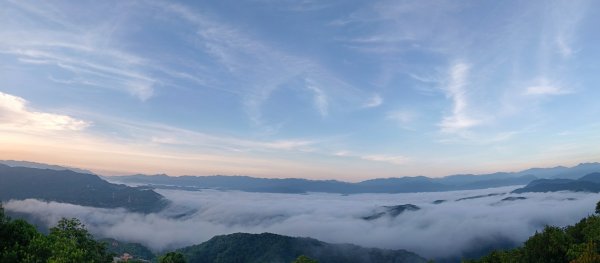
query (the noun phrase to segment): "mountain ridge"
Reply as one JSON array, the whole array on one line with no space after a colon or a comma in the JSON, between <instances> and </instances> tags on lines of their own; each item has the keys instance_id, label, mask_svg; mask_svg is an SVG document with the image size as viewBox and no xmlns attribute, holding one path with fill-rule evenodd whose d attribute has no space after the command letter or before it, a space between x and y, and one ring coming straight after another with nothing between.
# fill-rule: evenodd
<instances>
[{"instance_id":1,"label":"mountain ridge","mask_svg":"<svg viewBox=\"0 0 600 263\"><path fill-rule=\"evenodd\" d=\"M342 263L380 262L385 263L419 263L427 261L415 253L404 250L391 250L372 248L366 248L350 244L333 244L306 237L292 237L269 233L254 234L244 233L232 233L234 234L216 236L203 243L182 248L175 251L182 253L189 263L211 262L218 263L246 262L251 263L267 262L278 263L290 263L302 254L319 262Z\"/></svg>"},{"instance_id":2,"label":"mountain ridge","mask_svg":"<svg viewBox=\"0 0 600 263\"><path fill-rule=\"evenodd\" d=\"M40 199L40 200L61 202L79 205L106 208L115 208L122 207L133 212L151 213L162 210L169 202L161 195L151 190L110 183L93 174L78 173L70 170L59 170L17 167L0 164L0 200L7 201L14 199L20 200L29 199Z\"/></svg>"},{"instance_id":3,"label":"mountain ridge","mask_svg":"<svg viewBox=\"0 0 600 263\"><path fill-rule=\"evenodd\" d=\"M583 163L572 167L533 168L517 172L500 172L478 175L464 174L454 175L438 178L432 178L423 176L378 178L353 183L335 180L313 180L297 178L260 178L240 175L232 176L217 175L209 176L192 176L188 175L172 177L164 174L156 175L145 175L141 174L126 176L119 176L103 177L110 181L128 184L144 185L153 188L188 190L214 189L221 190L234 190L252 192L291 193L298 193L317 192L347 194L372 193L399 193L434 192L460 190L469 190L509 186L526 185L538 179L553 179L560 175L569 178L578 178L592 172L600 172L600 163Z\"/></svg>"},{"instance_id":4,"label":"mountain ridge","mask_svg":"<svg viewBox=\"0 0 600 263\"><path fill-rule=\"evenodd\" d=\"M513 193L538 192L549 192L564 191L583 192L587 192L600 193L600 172L595 172L583 176L577 179L541 179L535 180L526 185L525 187L514 190Z\"/></svg>"}]
</instances>

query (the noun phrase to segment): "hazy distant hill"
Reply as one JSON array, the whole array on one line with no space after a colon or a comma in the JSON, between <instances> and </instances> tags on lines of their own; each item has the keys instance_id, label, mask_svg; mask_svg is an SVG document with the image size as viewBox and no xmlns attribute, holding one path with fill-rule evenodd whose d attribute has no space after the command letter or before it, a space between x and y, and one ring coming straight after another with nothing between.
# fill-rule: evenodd
<instances>
[{"instance_id":1,"label":"hazy distant hill","mask_svg":"<svg viewBox=\"0 0 600 263\"><path fill-rule=\"evenodd\" d=\"M237 233L228 235L217 236L204 243L177 250L185 256L189 263L211 262L216 263L235 263L239 262L252 263L289 263L301 255L305 255L320 262L335 263L389 262L391 263L426 262L425 259L411 252L403 250L387 250L371 248L365 248L348 244L331 244L319 241L315 239L291 237L268 233L256 234Z\"/></svg>"},{"instance_id":2,"label":"hazy distant hill","mask_svg":"<svg viewBox=\"0 0 600 263\"><path fill-rule=\"evenodd\" d=\"M560 166L552 168L534 168L519 172L520 175L530 174L534 175L539 178L556 179L556 178L577 179L585 175L596 172L600 172L600 163L596 162L592 163L582 163L576 166L572 167L568 167Z\"/></svg>"},{"instance_id":3,"label":"hazy distant hill","mask_svg":"<svg viewBox=\"0 0 600 263\"><path fill-rule=\"evenodd\" d=\"M109 183L95 175L82 173L77 173L70 170L57 170L16 167L12 167L0 164L0 200L5 201L12 199L26 199L30 198L69 203L86 206L109 208L123 207L131 211L140 212L151 212L158 211L165 207L168 202L164 197L153 191Z\"/></svg>"},{"instance_id":4,"label":"hazy distant hill","mask_svg":"<svg viewBox=\"0 0 600 263\"><path fill-rule=\"evenodd\" d=\"M524 187L517 189L513 191L514 193L535 192L545 192L564 191L587 192L592 192L596 193L600 192L600 173L592 173L575 180L573 179L542 179L533 181Z\"/></svg>"},{"instance_id":5,"label":"hazy distant hill","mask_svg":"<svg viewBox=\"0 0 600 263\"><path fill-rule=\"evenodd\" d=\"M0 160L0 164L2 164L13 167L17 167L34 168L40 169L61 170L70 170L75 172L89 174L93 174L91 171L72 167L68 167L56 165L47 164L27 161L5 160Z\"/></svg>"},{"instance_id":6,"label":"hazy distant hill","mask_svg":"<svg viewBox=\"0 0 600 263\"><path fill-rule=\"evenodd\" d=\"M275 179L257 178L246 176L183 176L175 177L164 175L134 175L105 177L111 181L129 184L146 185L157 188L172 188L184 190L210 189L235 190L253 192L288 193L295 193L318 192L347 194L360 193L395 193L428 192L481 189L517 185L525 185L540 178L568 178L575 179L587 174L600 171L600 163L584 163L570 168L561 166L552 168L535 168L517 172L502 172L478 175L467 174L446 176L441 178L431 178L423 176L394 178L382 178L368 180L356 183L352 183L333 180L312 180L291 178L285 179Z\"/></svg>"},{"instance_id":7,"label":"hazy distant hill","mask_svg":"<svg viewBox=\"0 0 600 263\"><path fill-rule=\"evenodd\" d=\"M440 178L431 178L423 176L394 178L385 178L373 179L355 183L344 182L335 180L311 180L294 178L278 179L257 178L246 176L183 176L175 177L164 175L145 175L113 176L104 178L112 182L139 185L146 185L155 188L171 188L183 190L213 189L246 191L250 192L295 193L318 192L347 194L362 193L394 193L427 192L480 189L517 185L526 185L537 179L548 179L563 178L576 179L588 174L600 171L600 163L583 163L573 167L533 168L518 172L502 172L478 175L469 174L453 175ZM75 168L24 161L5 160L0 162L13 167L25 167L58 170L70 170L89 175L89 171Z\"/></svg>"},{"instance_id":8,"label":"hazy distant hill","mask_svg":"<svg viewBox=\"0 0 600 263\"><path fill-rule=\"evenodd\" d=\"M431 192L488 188L515 185L524 185L538 178L533 176L511 177L500 179L488 179L483 175L475 180L471 180L467 183L454 185L446 183L439 179L435 179L422 176L414 177L375 179L354 183L343 182L334 180L312 180L291 178L287 179L271 179L242 176L185 176L173 177L165 175L143 175L139 175L106 177L107 180L120 183L140 185L145 185L156 188L161 188L187 190L209 189L234 190L253 192L286 193L297 193L316 192L350 194L361 193L400 193Z\"/></svg>"}]
</instances>

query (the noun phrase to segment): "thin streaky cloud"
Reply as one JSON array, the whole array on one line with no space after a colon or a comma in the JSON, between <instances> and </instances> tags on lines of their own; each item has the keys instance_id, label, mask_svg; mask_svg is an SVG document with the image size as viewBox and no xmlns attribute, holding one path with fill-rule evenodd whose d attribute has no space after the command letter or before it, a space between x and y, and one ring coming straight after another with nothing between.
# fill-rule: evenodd
<instances>
[{"instance_id":1,"label":"thin streaky cloud","mask_svg":"<svg viewBox=\"0 0 600 263\"><path fill-rule=\"evenodd\" d=\"M443 132L455 132L471 128L479 124L481 122L472 118L469 114L468 108L469 108L467 91L470 66L468 64L461 62L457 62L451 66L447 86L444 87L444 91L446 95L452 102L452 114L445 116L440 124L439 124Z\"/></svg>"},{"instance_id":2,"label":"thin streaky cloud","mask_svg":"<svg viewBox=\"0 0 600 263\"><path fill-rule=\"evenodd\" d=\"M372 108L377 107L382 105L384 101L383 96L382 98L379 94L375 94L364 103L363 107L368 108Z\"/></svg>"}]
</instances>

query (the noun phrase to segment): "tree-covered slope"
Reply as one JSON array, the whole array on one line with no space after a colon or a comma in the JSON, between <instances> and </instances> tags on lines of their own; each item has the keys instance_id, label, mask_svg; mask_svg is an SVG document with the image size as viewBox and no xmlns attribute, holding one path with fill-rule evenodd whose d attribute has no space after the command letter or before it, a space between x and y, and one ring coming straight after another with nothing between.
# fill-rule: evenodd
<instances>
[{"instance_id":1,"label":"tree-covered slope","mask_svg":"<svg viewBox=\"0 0 600 263\"><path fill-rule=\"evenodd\" d=\"M125 254L125 253L131 255L135 259L147 260L150 261L155 259L156 255L148 248L141 244L137 243L132 243L124 242L114 239L109 238L105 238L98 241L105 243L108 252L114 254L118 256Z\"/></svg>"},{"instance_id":2,"label":"tree-covered slope","mask_svg":"<svg viewBox=\"0 0 600 263\"><path fill-rule=\"evenodd\" d=\"M600 201L596 208L596 215L592 215L585 218L576 224L562 228L551 226L546 226L541 232L537 232L526 241L524 243L522 247L510 250L503 250L495 251L477 260L470 260L464 262L473 263L560 263L566 262L577 263L593 263L600 262L600 217L598 214L600 211Z\"/></svg>"},{"instance_id":3,"label":"tree-covered slope","mask_svg":"<svg viewBox=\"0 0 600 263\"><path fill-rule=\"evenodd\" d=\"M38 232L34 226L23 220L13 220L5 216L3 208L0 203L0 262L14 263L27 262L81 262L98 263L111 262L113 258L111 253L107 252L105 243L95 241L78 219L61 219L55 227L51 228L49 235L44 235Z\"/></svg>"},{"instance_id":4,"label":"tree-covered slope","mask_svg":"<svg viewBox=\"0 0 600 263\"><path fill-rule=\"evenodd\" d=\"M423 258L413 253L403 250L387 250L371 248L365 248L348 244L331 244L308 238L300 238L278 235L269 233L257 234L236 233L228 235L217 236L204 243L184 248L177 251L183 254L189 263L202 262L227 263L242 262L251 263L255 262L286 263L292 262L300 256L305 255L319 262L339 263L368 262L392 262L396 263L413 262L426 262Z\"/></svg>"},{"instance_id":5,"label":"tree-covered slope","mask_svg":"<svg viewBox=\"0 0 600 263\"><path fill-rule=\"evenodd\" d=\"M95 175L74 172L69 170L58 170L12 167L0 164L0 200L5 201L13 199L26 199L30 198L104 208L113 208L122 207L135 212L151 212L158 211L165 207L168 201L162 196L154 191L109 183Z\"/></svg>"}]
</instances>

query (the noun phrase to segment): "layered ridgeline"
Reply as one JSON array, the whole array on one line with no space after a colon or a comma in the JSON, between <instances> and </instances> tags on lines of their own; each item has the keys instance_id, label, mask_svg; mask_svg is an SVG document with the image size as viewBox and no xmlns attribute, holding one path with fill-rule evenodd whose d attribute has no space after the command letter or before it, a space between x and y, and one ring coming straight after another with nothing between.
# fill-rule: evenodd
<instances>
[{"instance_id":1,"label":"layered ridgeline","mask_svg":"<svg viewBox=\"0 0 600 263\"><path fill-rule=\"evenodd\" d=\"M347 194L360 193L396 193L448 191L457 190L468 190L527 184L539 179L550 179L561 178L574 180L588 174L600 171L600 163L585 163L573 167L535 168L518 172L506 173L501 172L492 174L474 175L453 175L440 178L431 178L423 176L411 177L375 179L355 183L344 182L333 180L281 179L275 179L257 178L245 176L183 176L175 177L164 175L135 175L106 177L111 181L128 184L144 185L156 188L172 188L182 190L215 189L226 190L235 190L253 192L288 193L295 193L318 192Z\"/></svg>"},{"instance_id":2,"label":"layered ridgeline","mask_svg":"<svg viewBox=\"0 0 600 263\"><path fill-rule=\"evenodd\" d=\"M524 187L514 190L513 193L538 192L572 191L575 192L587 192L600 193L600 173L596 172L585 175L578 179L543 179L535 180L530 183Z\"/></svg>"},{"instance_id":3,"label":"layered ridgeline","mask_svg":"<svg viewBox=\"0 0 600 263\"><path fill-rule=\"evenodd\" d=\"M116 208L121 207L133 212L139 212L148 213L162 210L169 203L163 196L151 190L110 183L93 174L80 173L69 170L40 169L21 167L11 167L0 163L0 200L5 201L11 200L36 199L74 204L78 205L105 208Z\"/></svg>"},{"instance_id":4,"label":"layered ridgeline","mask_svg":"<svg viewBox=\"0 0 600 263\"><path fill-rule=\"evenodd\" d=\"M58 171L65 170L70 170L79 173L89 174L93 174L91 171L83 169L73 167L69 167L42 163L28 161L8 160L0 160L0 164L1 164L13 167L19 167L34 168L41 169L60 170Z\"/></svg>"}]
</instances>

